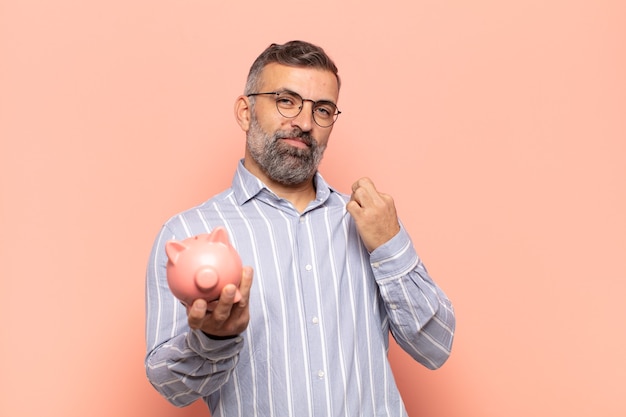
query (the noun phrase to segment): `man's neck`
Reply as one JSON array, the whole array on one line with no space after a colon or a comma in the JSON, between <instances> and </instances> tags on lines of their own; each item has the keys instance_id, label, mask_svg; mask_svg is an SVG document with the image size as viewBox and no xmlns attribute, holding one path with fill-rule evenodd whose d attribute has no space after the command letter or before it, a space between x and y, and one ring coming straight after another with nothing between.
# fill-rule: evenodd
<instances>
[{"instance_id":1,"label":"man's neck","mask_svg":"<svg viewBox=\"0 0 626 417\"><path fill-rule=\"evenodd\" d=\"M269 177L255 164L247 164L244 162L246 169L258 178L274 193L279 197L284 199L290 202L298 212L302 213L312 200L313 201L316 197L316 190L313 178L311 178L299 184L287 185L274 181Z\"/></svg>"},{"instance_id":2,"label":"man's neck","mask_svg":"<svg viewBox=\"0 0 626 417\"><path fill-rule=\"evenodd\" d=\"M275 183L272 185L268 185L274 193L285 200L290 201L297 211L301 213L305 210L309 203L315 199L316 195L316 191L313 185L313 181L309 180L306 184L291 187L287 187L279 184L277 188Z\"/></svg>"}]
</instances>

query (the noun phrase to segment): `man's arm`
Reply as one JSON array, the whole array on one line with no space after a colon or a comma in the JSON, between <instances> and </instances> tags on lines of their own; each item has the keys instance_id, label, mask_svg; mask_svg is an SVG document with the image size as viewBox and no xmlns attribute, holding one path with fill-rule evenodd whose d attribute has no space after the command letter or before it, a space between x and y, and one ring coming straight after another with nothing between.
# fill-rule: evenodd
<instances>
[{"instance_id":1,"label":"man's arm","mask_svg":"<svg viewBox=\"0 0 626 417\"><path fill-rule=\"evenodd\" d=\"M165 228L156 241L151 255L146 278L146 305L147 309L146 334L148 351L145 362L147 375L150 382L168 401L178 406L189 405L200 397L205 397L220 388L228 379L238 360L239 353L243 347L243 338L239 336L222 340L211 339L208 334L222 337L236 335L244 330L248 322L248 300L252 277L252 268L245 267L240 288L243 300L238 303L233 303L234 295L229 285L225 287L219 302L211 314L206 312L206 301L198 300L187 309L172 295L167 284L166 271L167 257L164 250L165 241L174 238Z\"/></svg>"},{"instance_id":2,"label":"man's arm","mask_svg":"<svg viewBox=\"0 0 626 417\"><path fill-rule=\"evenodd\" d=\"M367 178L362 178L353 184L351 199L347 205L347 209L354 219L361 239L370 254L370 260L375 277L389 317L392 334L400 346L419 362L431 369L439 368L449 357L455 328L455 317L451 303L441 289L433 282L419 258L405 229L401 227L392 197L377 191L372 181Z\"/></svg>"},{"instance_id":3,"label":"man's arm","mask_svg":"<svg viewBox=\"0 0 626 417\"><path fill-rule=\"evenodd\" d=\"M160 394L173 404L180 407L188 405L201 397L205 397L217 390L227 381L238 360L238 355L243 343L242 337L224 340L211 340L199 330L193 330L177 336L151 351L146 358L146 372L150 382Z\"/></svg>"},{"instance_id":4,"label":"man's arm","mask_svg":"<svg viewBox=\"0 0 626 417\"><path fill-rule=\"evenodd\" d=\"M394 238L371 253L370 262L389 318L391 331L398 344L418 362L430 369L439 368L449 357L451 350L455 328L455 315L450 301L441 289L434 283L414 249L411 240L403 227Z\"/></svg>"}]
</instances>

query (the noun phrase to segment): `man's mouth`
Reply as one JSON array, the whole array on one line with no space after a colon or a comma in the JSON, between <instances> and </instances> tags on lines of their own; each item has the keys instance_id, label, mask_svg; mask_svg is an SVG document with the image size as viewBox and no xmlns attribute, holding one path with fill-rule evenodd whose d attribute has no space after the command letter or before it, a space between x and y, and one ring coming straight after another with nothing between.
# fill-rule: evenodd
<instances>
[{"instance_id":1,"label":"man's mouth","mask_svg":"<svg viewBox=\"0 0 626 417\"><path fill-rule=\"evenodd\" d=\"M281 138L281 140L295 147L302 148L307 148L311 146L310 141L304 138L300 137L284 137L286 138Z\"/></svg>"}]
</instances>

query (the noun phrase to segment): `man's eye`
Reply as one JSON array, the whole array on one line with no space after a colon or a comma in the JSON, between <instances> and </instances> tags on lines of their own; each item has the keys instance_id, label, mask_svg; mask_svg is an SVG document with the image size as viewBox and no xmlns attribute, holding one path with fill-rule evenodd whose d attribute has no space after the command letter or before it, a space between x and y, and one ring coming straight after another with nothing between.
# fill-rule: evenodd
<instances>
[{"instance_id":1,"label":"man's eye","mask_svg":"<svg viewBox=\"0 0 626 417\"><path fill-rule=\"evenodd\" d=\"M318 114L323 117L330 117L334 114L334 110L331 107L327 106L317 106L315 110L317 114Z\"/></svg>"},{"instance_id":2,"label":"man's eye","mask_svg":"<svg viewBox=\"0 0 626 417\"><path fill-rule=\"evenodd\" d=\"M297 102L293 97L287 96L278 96L277 101L278 105L286 107L293 107L297 106Z\"/></svg>"}]
</instances>

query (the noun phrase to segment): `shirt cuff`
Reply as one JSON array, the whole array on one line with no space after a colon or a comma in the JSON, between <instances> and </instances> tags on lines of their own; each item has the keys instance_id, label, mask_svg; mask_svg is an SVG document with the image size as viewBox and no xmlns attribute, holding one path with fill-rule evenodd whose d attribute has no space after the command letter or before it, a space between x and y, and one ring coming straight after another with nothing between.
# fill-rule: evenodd
<instances>
[{"instance_id":1,"label":"shirt cuff","mask_svg":"<svg viewBox=\"0 0 626 417\"><path fill-rule=\"evenodd\" d=\"M407 232L402 225L400 230L394 237L384 244L375 249L370 255L370 263L376 279L378 280L392 278L402 276L407 274L414 269L419 263L419 257Z\"/></svg>"},{"instance_id":2,"label":"shirt cuff","mask_svg":"<svg viewBox=\"0 0 626 417\"><path fill-rule=\"evenodd\" d=\"M235 357L243 348L243 337L240 335L233 338L218 340L210 338L200 330L190 330L187 336L188 344L191 350L192 350L205 359L213 361L217 361Z\"/></svg>"}]
</instances>

